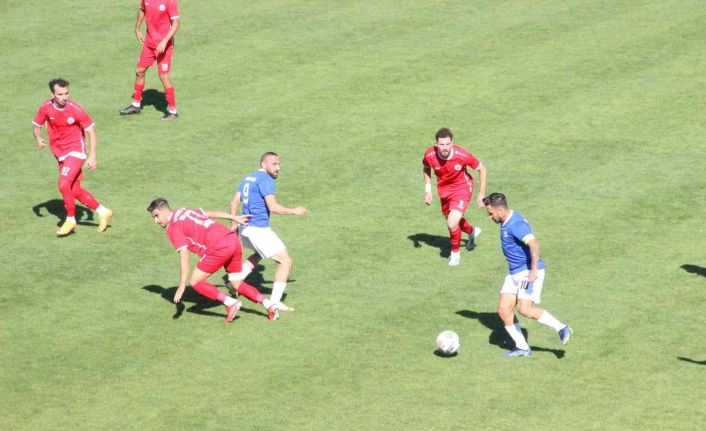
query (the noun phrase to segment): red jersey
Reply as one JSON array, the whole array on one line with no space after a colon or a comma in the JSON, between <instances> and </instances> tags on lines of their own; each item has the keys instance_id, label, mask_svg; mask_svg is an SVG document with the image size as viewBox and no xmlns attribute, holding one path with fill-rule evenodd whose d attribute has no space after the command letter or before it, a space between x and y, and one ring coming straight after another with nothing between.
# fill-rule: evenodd
<instances>
[{"instance_id":1,"label":"red jersey","mask_svg":"<svg viewBox=\"0 0 706 431\"><path fill-rule=\"evenodd\" d=\"M169 32L173 20L179 19L178 5L176 0L141 0L141 4L140 9L145 12L146 29L145 46L154 49L166 36ZM173 37L167 45L173 44Z\"/></svg>"},{"instance_id":2,"label":"red jersey","mask_svg":"<svg viewBox=\"0 0 706 431\"><path fill-rule=\"evenodd\" d=\"M214 246L227 235L234 233L225 226L208 217L202 209L181 208L173 212L167 222L166 233L174 248L178 251L186 247L191 251L203 258L209 248Z\"/></svg>"},{"instance_id":3,"label":"red jersey","mask_svg":"<svg viewBox=\"0 0 706 431\"><path fill-rule=\"evenodd\" d=\"M453 145L448 159L443 159L439 156L435 146L430 147L425 153L422 162L424 166L429 168L434 171L437 177L437 190L440 198L444 198L460 191L468 191L472 193L473 185L473 177L467 172L466 167L469 167L474 170L480 165L480 161L467 151L459 146Z\"/></svg>"},{"instance_id":4,"label":"red jersey","mask_svg":"<svg viewBox=\"0 0 706 431\"><path fill-rule=\"evenodd\" d=\"M37 113L32 122L36 127L42 127L46 121L51 152L59 161L63 161L66 157L71 156L82 159L86 159L86 153L84 137L85 137L84 131L94 126L94 123L90 116L84 111L82 107L75 102L69 100L64 108L57 108L51 99L43 103L39 108Z\"/></svg>"}]
</instances>

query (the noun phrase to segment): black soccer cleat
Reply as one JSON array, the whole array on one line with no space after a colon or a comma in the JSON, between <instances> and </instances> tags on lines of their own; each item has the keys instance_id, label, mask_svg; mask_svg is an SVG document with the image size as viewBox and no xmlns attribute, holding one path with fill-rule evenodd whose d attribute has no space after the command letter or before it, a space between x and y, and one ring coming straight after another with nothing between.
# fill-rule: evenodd
<instances>
[{"instance_id":1,"label":"black soccer cleat","mask_svg":"<svg viewBox=\"0 0 706 431\"><path fill-rule=\"evenodd\" d=\"M466 243L466 249L469 251L473 250L476 246L475 242L475 238L480 235L481 231L482 230L478 227L474 227L473 230Z\"/></svg>"},{"instance_id":2,"label":"black soccer cleat","mask_svg":"<svg viewBox=\"0 0 706 431\"><path fill-rule=\"evenodd\" d=\"M162 117L162 120L175 120L179 118L179 114L178 113L174 113L168 112Z\"/></svg>"},{"instance_id":3,"label":"black soccer cleat","mask_svg":"<svg viewBox=\"0 0 706 431\"><path fill-rule=\"evenodd\" d=\"M136 107L133 105L131 105L119 111L120 115L127 115L138 114L140 113L142 108L140 107Z\"/></svg>"}]
</instances>

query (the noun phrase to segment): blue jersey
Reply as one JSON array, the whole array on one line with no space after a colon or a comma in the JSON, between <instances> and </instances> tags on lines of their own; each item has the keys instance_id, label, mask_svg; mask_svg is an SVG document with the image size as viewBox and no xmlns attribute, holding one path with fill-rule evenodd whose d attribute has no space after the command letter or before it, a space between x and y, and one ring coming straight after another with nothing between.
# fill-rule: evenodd
<instances>
[{"instance_id":1,"label":"blue jersey","mask_svg":"<svg viewBox=\"0 0 706 431\"><path fill-rule=\"evenodd\" d=\"M518 211L513 211L509 219L501 225L500 232L500 237L502 248L508 264L510 274L515 274L522 271L531 269L531 255L529 247L526 243L534 237L532 230L527 220ZM544 269L544 264L540 258L537 269Z\"/></svg>"},{"instance_id":2,"label":"blue jersey","mask_svg":"<svg viewBox=\"0 0 706 431\"><path fill-rule=\"evenodd\" d=\"M270 212L265 201L265 196L275 194L275 184L274 180L268 173L263 170L258 170L249 175L242 180L238 189L241 195L241 201L243 206L242 215L253 215L248 222L248 226L263 227L268 227Z\"/></svg>"}]
</instances>

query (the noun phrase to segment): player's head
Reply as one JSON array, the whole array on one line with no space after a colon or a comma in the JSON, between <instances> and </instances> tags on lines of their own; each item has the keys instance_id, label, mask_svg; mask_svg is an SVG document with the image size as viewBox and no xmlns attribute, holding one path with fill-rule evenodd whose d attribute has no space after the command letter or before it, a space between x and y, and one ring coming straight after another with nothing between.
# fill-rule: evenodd
<instances>
[{"instance_id":1,"label":"player's head","mask_svg":"<svg viewBox=\"0 0 706 431\"><path fill-rule=\"evenodd\" d=\"M496 223L500 224L506 221L509 214L509 210L505 194L494 192L485 197L483 200L486 210L490 218Z\"/></svg>"},{"instance_id":2,"label":"player's head","mask_svg":"<svg viewBox=\"0 0 706 431\"><path fill-rule=\"evenodd\" d=\"M56 105L63 107L67 104L68 100L69 92L69 82L61 78L57 78L50 81L48 85L51 91L53 100Z\"/></svg>"},{"instance_id":3,"label":"player's head","mask_svg":"<svg viewBox=\"0 0 706 431\"><path fill-rule=\"evenodd\" d=\"M162 227L165 228L170 215L171 215L171 209L167 200L163 198L157 198L151 202L147 208L147 210L151 215L156 223Z\"/></svg>"},{"instance_id":4,"label":"player's head","mask_svg":"<svg viewBox=\"0 0 706 431\"><path fill-rule=\"evenodd\" d=\"M442 128L437 131L435 138L435 145L439 154L443 157L448 157L451 151L453 144L453 134L450 129L446 128Z\"/></svg>"},{"instance_id":5,"label":"player's head","mask_svg":"<svg viewBox=\"0 0 706 431\"><path fill-rule=\"evenodd\" d=\"M261 168L265 170L271 177L275 179L278 177L280 169L280 162L279 158L277 154L273 152L267 152L262 155L260 164Z\"/></svg>"}]
</instances>

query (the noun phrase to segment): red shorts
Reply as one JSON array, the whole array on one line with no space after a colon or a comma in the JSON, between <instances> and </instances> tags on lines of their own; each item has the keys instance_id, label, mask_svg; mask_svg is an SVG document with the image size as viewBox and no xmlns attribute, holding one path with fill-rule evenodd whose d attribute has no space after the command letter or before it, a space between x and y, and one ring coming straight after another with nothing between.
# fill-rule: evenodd
<instances>
[{"instance_id":1,"label":"red shorts","mask_svg":"<svg viewBox=\"0 0 706 431\"><path fill-rule=\"evenodd\" d=\"M60 182L63 178L67 180L72 184L76 181L81 182L83 179L82 167L85 160L75 157L70 156L62 161L58 161L59 179Z\"/></svg>"},{"instance_id":2,"label":"red shorts","mask_svg":"<svg viewBox=\"0 0 706 431\"><path fill-rule=\"evenodd\" d=\"M467 191L463 191L461 192L456 192L449 196L444 198L440 198L441 204L441 213L446 216L452 210L456 210L462 213L464 213L466 210L470 200L472 198L472 194Z\"/></svg>"},{"instance_id":3,"label":"red shorts","mask_svg":"<svg viewBox=\"0 0 706 431\"><path fill-rule=\"evenodd\" d=\"M146 69L152 66L156 60L158 64L158 74L169 74L171 71L171 66L173 51L173 44L168 44L168 45L163 53L158 53L156 49L150 48L145 45L144 44L138 62L137 67Z\"/></svg>"},{"instance_id":4,"label":"red shorts","mask_svg":"<svg viewBox=\"0 0 706 431\"><path fill-rule=\"evenodd\" d=\"M229 233L214 246L208 249L197 265L197 268L204 272L211 274L217 272L220 268L224 268L229 273L240 273L242 270L242 250L240 242L234 231Z\"/></svg>"}]
</instances>

